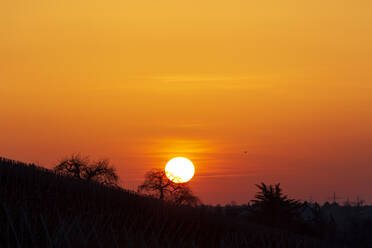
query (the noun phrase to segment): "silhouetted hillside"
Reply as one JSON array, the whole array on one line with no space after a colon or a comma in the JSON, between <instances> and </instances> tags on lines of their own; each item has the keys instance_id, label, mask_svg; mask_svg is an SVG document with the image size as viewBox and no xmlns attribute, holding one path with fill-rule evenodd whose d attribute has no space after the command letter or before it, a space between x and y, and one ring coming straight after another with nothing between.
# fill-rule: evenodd
<instances>
[{"instance_id":1,"label":"silhouetted hillside","mask_svg":"<svg viewBox=\"0 0 372 248\"><path fill-rule=\"evenodd\" d=\"M179 247L313 247L331 247L318 240L289 232L256 225L239 218L219 213L215 208L204 206L195 208L189 207L175 207L158 200L142 196L130 191L119 188L104 186L97 183L84 181L55 174L51 171L37 166L0 158L0 247Z\"/></svg>"}]
</instances>

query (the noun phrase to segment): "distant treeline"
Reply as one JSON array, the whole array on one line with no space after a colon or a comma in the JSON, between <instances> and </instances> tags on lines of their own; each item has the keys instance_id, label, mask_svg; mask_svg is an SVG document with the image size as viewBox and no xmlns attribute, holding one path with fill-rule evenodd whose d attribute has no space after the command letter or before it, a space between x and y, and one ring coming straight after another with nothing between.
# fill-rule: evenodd
<instances>
[{"instance_id":1,"label":"distant treeline","mask_svg":"<svg viewBox=\"0 0 372 248\"><path fill-rule=\"evenodd\" d=\"M238 206L179 206L115 186L107 185L94 181L80 180L70 176L62 175L36 165L0 158L0 247L263 247L371 247L372 241L368 234L372 232L370 217L365 215L367 207L357 208L328 205L332 211L327 212L327 205L306 204L287 198L281 191L280 187L265 185L266 189L260 189L257 195L255 204ZM340 209L341 216L347 215L341 224L337 210L333 209ZM307 211L315 211L307 215Z\"/></svg>"}]
</instances>

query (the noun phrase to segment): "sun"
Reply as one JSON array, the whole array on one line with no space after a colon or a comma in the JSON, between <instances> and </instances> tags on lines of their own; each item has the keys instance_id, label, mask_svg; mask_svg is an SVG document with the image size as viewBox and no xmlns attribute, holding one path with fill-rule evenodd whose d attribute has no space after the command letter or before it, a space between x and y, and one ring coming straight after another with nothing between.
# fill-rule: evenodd
<instances>
[{"instance_id":1,"label":"sun","mask_svg":"<svg viewBox=\"0 0 372 248\"><path fill-rule=\"evenodd\" d=\"M185 183L191 180L194 175L195 171L195 168L193 164L189 159L182 157L177 157L172 159L166 164L165 169L166 175L169 179L175 183Z\"/></svg>"}]
</instances>

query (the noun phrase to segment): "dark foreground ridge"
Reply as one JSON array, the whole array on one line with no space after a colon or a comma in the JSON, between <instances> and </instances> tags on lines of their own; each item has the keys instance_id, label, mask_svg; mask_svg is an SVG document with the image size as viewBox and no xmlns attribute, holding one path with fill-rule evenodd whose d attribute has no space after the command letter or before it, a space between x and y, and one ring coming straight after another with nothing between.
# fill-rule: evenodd
<instances>
[{"instance_id":1,"label":"dark foreground ridge","mask_svg":"<svg viewBox=\"0 0 372 248\"><path fill-rule=\"evenodd\" d=\"M97 183L84 181L65 176L57 175L51 171L33 164L27 164L11 160L0 158L0 247L132 247L255 247L259 248L272 247L333 247L329 244L317 239L287 231L261 226L245 221L240 218L233 218L213 211L213 207L204 206L194 207L176 207L155 199L116 187L105 186Z\"/></svg>"}]
</instances>

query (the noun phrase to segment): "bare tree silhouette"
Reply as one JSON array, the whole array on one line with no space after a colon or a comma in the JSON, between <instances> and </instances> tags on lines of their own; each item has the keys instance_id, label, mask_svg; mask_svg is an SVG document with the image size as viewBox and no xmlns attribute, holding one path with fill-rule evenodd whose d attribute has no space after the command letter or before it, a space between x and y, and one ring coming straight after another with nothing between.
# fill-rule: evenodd
<instances>
[{"instance_id":1,"label":"bare tree silhouette","mask_svg":"<svg viewBox=\"0 0 372 248\"><path fill-rule=\"evenodd\" d=\"M72 154L71 156L61 160L54 168L54 171L58 174L68 175L70 176L89 181L94 181L105 185L116 186L118 182L119 178L114 167L110 165L109 160L105 159L96 161L91 163L89 157L85 156L84 157L79 154Z\"/></svg>"},{"instance_id":2,"label":"bare tree silhouette","mask_svg":"<svg viewBox=\"0 0 372 248\"><path fill-rule=\"evenodd\" d=\"M175 185L174 189L169 197L170 201L174 204L178 206L183 205L197 206L198 205L201 203L199 198L195 196L191 190L187 185L183 184L179 184Z\"/></svg>"},{"instance_id":3,"label":"bare tree silhouette","mask_svg":"<svg viewBox=\"0 0 372 248\"><path fill-rule=\"evenodd\" d=\"M158 169L152 169L145 174L145 179L143 183L138 186L138 192L147 192L148 194L161 200L163 200L178 206L183 205L197 206L200 202L199 198L195 196L191 190L186 183L175 183L168 179L164 170Z\"/></svg>"}]
</instances>

